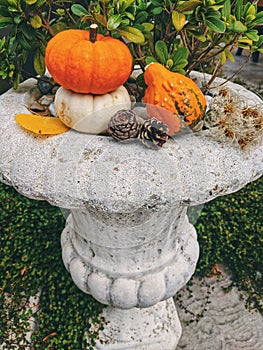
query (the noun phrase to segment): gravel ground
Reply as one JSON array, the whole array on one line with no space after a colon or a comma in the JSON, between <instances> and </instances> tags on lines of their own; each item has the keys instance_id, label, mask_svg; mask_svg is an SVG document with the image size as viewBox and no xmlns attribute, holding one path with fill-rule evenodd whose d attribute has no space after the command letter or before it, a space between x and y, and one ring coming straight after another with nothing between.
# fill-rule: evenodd
<instances>
[{"instance_id":1,"label":"gravel ground","mask_svg":"<svg viewBox=\"0 0 263 350\"><path fill-rule=\"evenodd\" d=\"M260 55L257 63L253 62L250 60L245 66L239 74L234 77L232 81L239 83L245 86L249 89L258 94L263 98L263 55ZM235 56L235 62L228 61L225 66L223 73L223 77L230 77L239 70L239 69L245 62L247 58L247 52L243 50L242 56Z\"/></svg>"},{"instance_id":2,"label":"gravel ground","mask_svg":"<svg viewBox=\"0 0 263 350\"><path fill-rule=\"evenodd\" d=\"M186 287L180 291L175 301L182 326L182 336L176 350L263 350L263 315L256 311L249 311L245 306L245 301L241 298L241 294L236 288L226 289L231 283L231 278L221 266L222 276L218 276L208 277L201 280L194 278L191 286Z\"/></svg>"}]
</instances>

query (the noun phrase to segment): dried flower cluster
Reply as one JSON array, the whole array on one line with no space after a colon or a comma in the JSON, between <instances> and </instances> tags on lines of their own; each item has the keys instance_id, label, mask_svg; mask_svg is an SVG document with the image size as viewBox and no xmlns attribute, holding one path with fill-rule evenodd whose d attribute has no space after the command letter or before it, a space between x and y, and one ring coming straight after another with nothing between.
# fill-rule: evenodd
<instances>
[{"instance_id":1,"label":"dried flower cluster","mask_svg":"<svg viewBox=\"0 0 263 350\"><path fill-rule=\"evenodd\" d=\"M204 127L210 130L211 135L217 140L223 142L227 140L243 149L249 145L258 143L263 135L263 104L249 107L245 101L240 100L240 96L238 96L227 89L221 89L216 96L212 98L209 108L204 120Z\"/></svg>"}]
</instances>

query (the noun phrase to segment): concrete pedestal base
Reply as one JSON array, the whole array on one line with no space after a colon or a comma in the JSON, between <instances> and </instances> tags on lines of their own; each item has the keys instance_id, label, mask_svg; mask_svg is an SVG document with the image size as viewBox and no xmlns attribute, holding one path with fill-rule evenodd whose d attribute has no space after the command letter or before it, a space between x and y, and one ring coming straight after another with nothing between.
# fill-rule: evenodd
<instances>
[{"instance_id":1,"label":"concrete pedestal base","mask_svg":"<svg viewBox=\"0 0 263 350\"><path fill-rule=\"evenodd\" d=\"M105 308L102 315L105 321L104 329L98 332L98 337L99 339L96 343L95 349L102 350L126 350L130 349L137 350L158 350L162 349L169 350L175 350L181 335L181 325L172 298L169 299L158 303L151 307L142 309L140 308L133 308L129 310L124 310L116 308L110 307Z\"/></svg>"}]
</instances>

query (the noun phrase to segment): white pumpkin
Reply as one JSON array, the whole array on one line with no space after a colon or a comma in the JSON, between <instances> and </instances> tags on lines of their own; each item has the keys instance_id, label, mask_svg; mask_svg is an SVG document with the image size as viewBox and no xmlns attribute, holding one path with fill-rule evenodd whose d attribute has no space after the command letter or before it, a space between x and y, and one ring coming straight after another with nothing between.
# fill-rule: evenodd
<instances>
[{"instance_id":1,"label":"white pumpkin","mask_svg":"<svg viewBox=\"0 0 263 350\"><path fill-rule=\"evenodd\" d=\"M124 86L120 86L117 90L103 95L84 94L76 93L70 90L60 87L56 93L54 104L57 115L64 124L71 128L81 132L95 134L104 133L107 129L109 120L118 110L131 108L131 101L128 92Z\"/></svg>"}]
</instances>

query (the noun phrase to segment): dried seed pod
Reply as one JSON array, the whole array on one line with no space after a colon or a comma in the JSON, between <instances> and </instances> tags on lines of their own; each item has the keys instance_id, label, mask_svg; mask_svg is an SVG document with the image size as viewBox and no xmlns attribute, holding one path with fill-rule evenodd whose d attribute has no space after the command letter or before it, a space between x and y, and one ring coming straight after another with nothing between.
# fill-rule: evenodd
<instances>
[{"instance_id":1,"label":"dried seed pod","mask_svg":"<svg viewBox=\"0 0 263 350\"><path fill-rule=\"evenodd\" d=\"M136 117L136 113L131 110L127 109L123 109L116 112L110 120L108 126L108 133L117 141L129 141L138 137L140 126L139 122L138 122Z\"/></svg>"}]
</instances>

